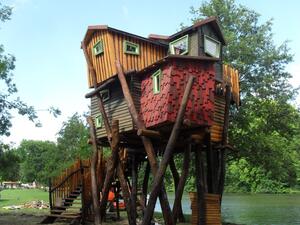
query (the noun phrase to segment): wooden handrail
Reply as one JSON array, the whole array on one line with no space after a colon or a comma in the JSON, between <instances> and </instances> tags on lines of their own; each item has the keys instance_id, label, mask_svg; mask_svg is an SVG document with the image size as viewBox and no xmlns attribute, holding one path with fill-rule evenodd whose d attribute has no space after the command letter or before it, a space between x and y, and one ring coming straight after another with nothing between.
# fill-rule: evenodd
<instances>
[{"instance_id":1,"label":"wooden handrail","mask_svg":"<svg viewBox=\"0 0 300 225\"><path fill-rule=\"evenodd\" d=\"M54 187L50 190L49 191L49 192L53 192L60 187L72 176L76 173L81 171L82 168L78 168L78 169L69 174L67 177L65 177L63 181L59 184ZM90 168L87 166L81 166L84 168Z\"/></svg>"}]
</instances>

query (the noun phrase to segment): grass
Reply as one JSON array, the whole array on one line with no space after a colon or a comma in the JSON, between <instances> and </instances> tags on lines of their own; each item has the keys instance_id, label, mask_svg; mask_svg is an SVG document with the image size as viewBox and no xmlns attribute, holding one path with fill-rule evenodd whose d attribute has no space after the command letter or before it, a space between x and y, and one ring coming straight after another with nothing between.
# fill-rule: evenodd
<instances>
[{"instance_id":1,"label":"grass","mask_svg":"<svg viewBox=\"0 0 300 225\"><path fill-rule=\"evenodd\" d=\"M3 209L4 206L19 205L21 205L25 203L37 200L42 200L48 202L48 192L43 191L38 189L7 189L0 192L0 212L7 212L8 210ZM34 209L22 209L23 212L27 212L29 213L39 211L43 211L45 210Z\"/></svg>"}]
</instances>

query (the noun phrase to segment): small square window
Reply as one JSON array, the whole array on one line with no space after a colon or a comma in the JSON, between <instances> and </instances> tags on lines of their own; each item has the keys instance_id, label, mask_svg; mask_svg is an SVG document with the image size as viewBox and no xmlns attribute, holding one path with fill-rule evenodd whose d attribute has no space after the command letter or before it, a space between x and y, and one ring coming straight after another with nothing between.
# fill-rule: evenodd
<instances>
[{"instance_id":1,"label":"small square window","mask_svg":"<svg viewBox=\"0 0 300 225\"><path fill-rule=\"evenodd\" d=\"M220 57L221 43L218 41L206 35L204 35L204 52L209 55L213 57L219 58Z\"/></svg>"},{"instance_id":2,"label":"small square window","mask_svg":"<svg viewBox=\"0 0 300 225\"><path fill-rule=\"evenodd\" d=\"M105 90L101 90L100 93L100 94L102 98L103 103L104 102L110 99L110 94L109 89L103 89Z\"/></svg>"},{"instance_id":3,"label":"small square window","mask_svg":"<svg viewBox=\"0 0 300 225\"><path fill-rule=\"evenodd\" d=\"M98 130L98 128L102 128L103 121L102 116L103 115L97 115L95 118L95 126Z\"/></svg>"},{"instance_id":4,"label":"small square window","mask_svg":"<svg viewBox=\"0 0 300 225\"><path fill-rule=\"evenodd\" d=\"M173 41L169 43L169 49L171 54L180 55L184 55L188 53L189 45L189 39L188 35L184 35L186 36L180 37L180 38Z\"/></svg>"},{"instance_id":5,"label":"small square window","mask_svg":"<svg viewBox=\"0 0 300 225\"><path fill-rule=\"evenodd\" d=\"M95 56L99 55L104 52L103 46L103 42L104 41L100 40L93 46L93 52Z\"/></svg>"},{"instance_id":6,"label":"small square window","mask_svg":"<svg viewBox=\"0 0 300 225\"><path fill-rule=\"evenodd\" d=\"M130 54L139 55L139 45L128 41L124 41L123 45L124 51L125 53Z\"/></svg>"},{"instance_id":7,"label":"small square window","mask_svg":"<svg viewBox=\"0 0 300 225\"><path fill-rule=\"evenodd\" d=\"M158 70L154 73L153 73L152 77L153 87L153 93L156 94L160 92L161 76L161 71L160 69Z\"/></svg>"}]
</instances>

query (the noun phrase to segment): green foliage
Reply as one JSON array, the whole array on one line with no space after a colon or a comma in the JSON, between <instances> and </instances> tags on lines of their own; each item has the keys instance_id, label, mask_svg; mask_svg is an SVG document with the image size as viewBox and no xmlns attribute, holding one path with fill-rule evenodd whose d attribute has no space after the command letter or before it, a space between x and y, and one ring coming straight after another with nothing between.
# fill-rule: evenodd
<instances>
[{"instance_id":1,"label":"green foliage","mask_svg":"<svg viewBox=\"0 0 300 225\"><path fill-rule=\"evenodd\" d=\"M224 52L224 62L231 65L239 70L242 101L242 105L239 110L231 109L229 134L231 143L235 146L237 152L231 152L228 157L229 161L227 180L227 190L259 192L279 192L286 188L299 184L299 154L300 144L298 140L300 131L300 111L290 104L297 92L289 82L291 75L285 69L286 65L293 60L286 41L277 47L273 42L272 25L272 20L262 22L258 13L238 4L233 0L213 0L202 3L199 8L192 8L193 21L212 16L217 16L227 43Z\"/></svg>"},{"instance_id":2,"label":"green foliage","mask_svg":"<svg viewBox=\"0 0 300 225\"><path fill-rule=\"evenodd\" d=\"M20 157L22 161L20 167L21 165L21 180L24 182L31 182L36 181L43 184L47 184L49 179L53 174L57 167L57 163L59 158L59 152L57 148L55 143L48 141L43 141L23 140L17 150Z\"/></svg>"},{"instance_id":3,"label":"green foliage","mask_svg":"<svg viewBox=\"0 0 300 225\"><path fill-rule=\"evenodd\" d=\"M89 137L89 131L86 124L78 113L76 113L71 117L69 118L67 122L64 122L62 127L58 134L57 145L61 153L60 156L62 161L68 162L72 162L79 158L88 158L92 151L90 146L87 142Z\"/></svg>"},{"instance_id":4,"label":"green foliage","mask_svg":"<svg viewBox=\"0 0 300 225\"><path fill-rule=\"evenodd\" d=\"M8 145L4 145L0 143L0 181L15 181L19 180L19 173L20 167L19 162L20 164L20 159L15 150L11 150Z\"/></svg>"}]
</instances>

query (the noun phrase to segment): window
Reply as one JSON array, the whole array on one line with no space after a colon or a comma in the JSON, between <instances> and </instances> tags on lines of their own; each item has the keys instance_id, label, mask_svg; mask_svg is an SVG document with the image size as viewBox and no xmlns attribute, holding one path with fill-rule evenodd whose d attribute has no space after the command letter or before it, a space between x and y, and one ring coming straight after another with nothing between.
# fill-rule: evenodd
<instances>
[{"instance_id":1,"label":"window","mask_svg":"<svg viewBox=\"0 0 300 225\"><path fill-rule=\"evenodd\" d=\"M102 128L103 121L102 116L103 115L97 115L95 118L95 126L98 130L98 128Z\"/></svg>"},{"instance_id":2,"label":"window","mask_svg":"<svg viewBox=\"0 0 300 225\"><path fill-rule=\"evenodd\" d=\"M171 54L179 55L183 55L188 53L189 43L189 39L188 35L186 35L182 37L171 42L170 41L169 48Z\"/></svg>"},{"instance_id":3,"label":"window","mask_svg":"<svg viewBox=\"0 0 300 225\"><path fill-rule=\"evenodd\" d=\"M160 69L158 70L154 73L153 73L152 77L153 87L153 93L156 94L160 92L161 75L161 70Z\"/></svg>"},{"instance_id":4,"label":"window","mask_svg":"<svg viewBox=\"0 0 300 225\"><path fill-rule=\"evenodd\" d=\"M103 42L104 41L100 40L93 46L93 52L95 56L99 55L104 52L103 46Z\"/></svg>"},{"instance_id":5,"label":"window","mask_svg":"<svg viewBox=\"0 0 300 225\"><path fill-rule=\"evenodd\" d=\"M213 57L219 58L220 57L221 43L218 41L208 36L204 35L204 52L209 55Z\"/></svg>"},{"instance_id":6,"label":"window","mask_svg":"<svg viewBox=\"0 0 300 225\"><path fill-rule=\"evenodd\" d=\"M103 103L104 102L110 99L110 94L109 89L103 89L105 90L101 90L100 93L100 94L102 98Z\"/></svg>"},{"instance_id":7,"label":"window","mask_svg":"<svg viewBox=\"0 0 300 225\"><path fill-rule=\"evenodd\" d=\"M139 55L139 45L128 41L124 41L123 45L124 51L125 53L130 54Z\"/></svg>"}]
</instances>

